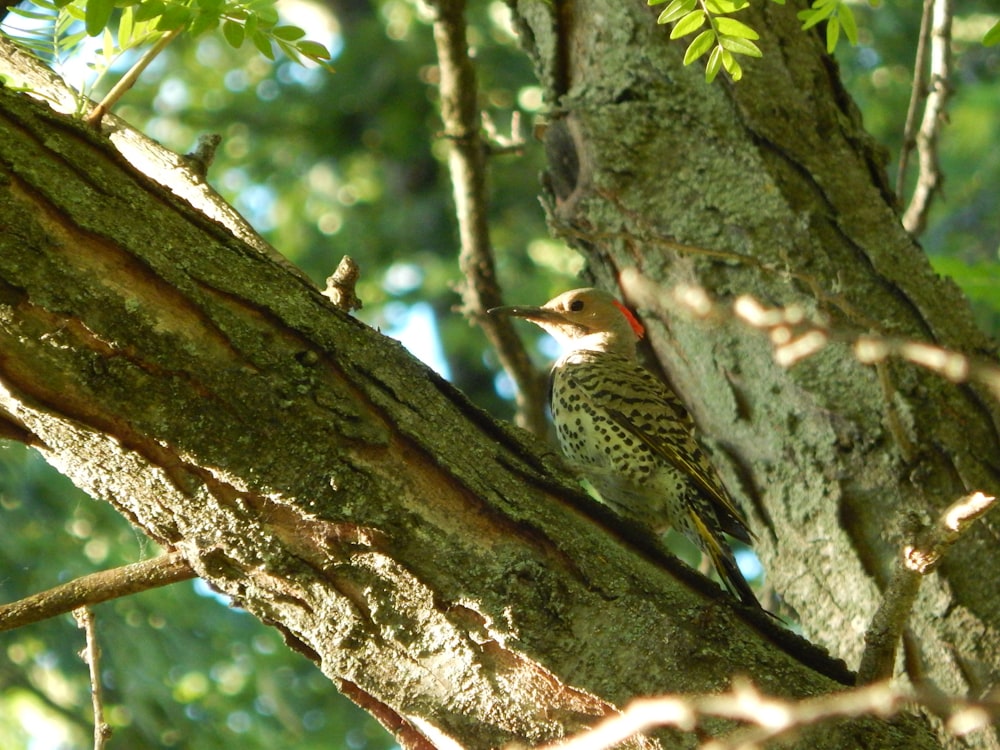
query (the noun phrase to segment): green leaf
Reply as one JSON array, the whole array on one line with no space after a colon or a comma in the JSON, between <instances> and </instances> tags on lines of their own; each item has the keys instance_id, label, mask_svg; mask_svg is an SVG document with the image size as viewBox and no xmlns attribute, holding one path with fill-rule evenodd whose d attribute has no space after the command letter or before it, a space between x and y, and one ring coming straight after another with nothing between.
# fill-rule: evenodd
<instances>
[{"instance_id":1,"label":"green leaf","mask_svg":"<svg viewBox=\"0 0 1000 750\"><path fill-rule=\"evenodd\" d=\"M222 28L223 35L229 45L235 49L239 49L245 40L244 29L242 25L231 20L226 19L223 23Z\"/></svg>"},{"instance_id":2,"label":"green leaf","mask_svg":"<svg viewBox=\"0 0 1000 750\"><path fill-rule=\"evenodd\" d=\"M717 29L720 34L732 37L737 37L754 40L759 39L759 34L753 29L747 25L737 20L726 17L721 17L716 19L716 25Z\"/></svg>"},{"instance_id":3,"label":"green leaf","mask_svg":"<svg viewBox=\"0 0 1000 750\"><path fill-rule=\"evenodd\" d=\"M845 35L852 45L858 45L858 31L855 18L852 10L848 4L842 3L839 8L838 13L838 17Z\"/></svg>"},{"instance_id":4,"label":"green leaf","mask_svg":"<svg viewBox=\"0 0 1000 750\"><path fill-rule=\"evenodd\" d=\"M102 37L102 53L107 65L110 65L114 58L116 53L114 38L109 28L105 28Z\"/></svg>"},{"instance_id":5,"label":"green leaf","mask_svg":"<svg viewBox=\"0 0 1000 750\"><path fill-rule=\"evenodd\" d=\"M716 77L721 67L723 47L717 45L712 51L709 57L706 67L706 83L712 83Z\"/></svg>"},{"instance_id":6,"label":"green leaf","mask_svg":"<svg viewBox=\"0 0 1000 750\"><path fill-rule=\"evenodd\" d=\"M139 5L135 12L135 22L147 21L162 15L166 9L166 4L160 0L147 0Z\"/></svg>"},{"instance_id":7,"label":"green leaf","mask_svg":"<svg viewBox=\"0 0 1000 750\"><path fill-rule=\"evenodd\" d=\"M251 35L251 40L264 57L270 60L275 60L274 53L270 39L262 32L258 31Z\"/></svg>"},{"instance_id":8,"label":"green leaf","mask_svg":"<svg viewBox=\"0 0 1000 750\"><path fill-rule=\"evenodd\" d=\"M748 0L706 0L705 6L711 15L720 15L734 13L739 11L749 6Z\"/></svg>"},{"instance_id":9,"label":"green leaf","mask_svg":"<svg viewBox=\"0 0 1000 750\"><path fill-rule=\"evenodd\" d=\"M692 11L696 7L697 0L672 0L664 10L660 14L657 20L657 24L664 24L672 22Z\"/></svg>"},{"instance_id":10,"label":"green leaf","mask_svg":"<svg viewBox=\"0 0 1000 750\"><path fill-rule=\"evenodd\" d=\"M131 46L134 29L134 12L132 7L130 6L124 8L119 19L118 32L118 41L122 48L125 49Z\"/></svg>"},{"instance_id":11,"label":"green leaf","mask_svg":"<svg viewBox=\"0 0 1000 750\"><path fill-rule=\"evenodd\" d=\"M277 26L272 29L271 32L277 39L288 41L295 41L304 37L306 32L302 29L296 26L287 25L285 26Z\"/></svg>"},{"instance_id":12,"label":"green leaf","mask_svg":"<svg viewBox=\"0 0 1000 750\"><path fill-rule=\"evenodd\" d=\"M730 75L733 81L739 81L742 77L742 68L733 56L728 50L723 49L722 56L723 67Z\"/></svg>"},{"instance_id":13,"label":"green leaf","mask_svg":"<svg viewBox=\"0 0 1000 750\"><path fill-rule=\"evenodd\" d=\"M835 16L828 20L826 31L826 44L828 54L833 54L836 48L839 37L840 25L840 20Z\"/></svg>"},{"instance_id":14,"label":"green leaf","mask_svg":"<svg viewBox=\"0 0 1000 750\"><path fill-rule=\"evenodd\" d=\"M330 54L328 49L320 43L308 40L304 40L297 43L297 48L301 54L317 61L330 60Z\"/></svg>"},{"instance_id":15,"label":"green leaf","mask_svg":"<svg viewBox=\"0 0 1000 750\"><path fill-rule=\"evenodd\" d=\"M244 24L245 34L248 38L254 36L258 30L258 17L252 13L246 19Z\"/></svg>"},{"instance_id":16,"label":"green leaf","mask_svg":"<svg viewBox=\"0 0 1000 750\"><path fill-rule=\"evenodd\" d=\"M696 36L687 49L685 55L683 62L684 65L689 65L707 52L715 43L715 32L711 29L706 29Z\"/></svg>"},{"instance_id":17,"label":"green leaf","mask_svg":"<svg viewBox=\"0 0 1000 750\"><path fill-rule=\"evenodd\" d=\"M188 7L173 5L167 7L163 14L160 17L156 25L156 29L162 31L168 31L180 28L189 22L193 12Z\"/></svg>"},{"instance_id":18,"label":"green leaf","mask_svg":"<svg viewBox=\"0 0 1000 750\"><path fill-rule=\"evenodd\" d=\"M89 0L86 5L85 18L85 24L86 30L89 36L95 37L101 33L105 28L110 20L111 15L114 9L114 0Z\"/></svg>"},{"instance_id":19,"label":"green leaf","mask_svg":"<svg viewBox=\"0 0 1000 750\"><path fill-rule=\"evenodd\" d=\"M218 14L210 12L201 12L196 14L189 26L188 31L192 37L196 37L208 31L213 30L219 25L220 18Z\"/></svg>"},{"instance_id":20,"label":"green leaf","mask_svg":"<svg viewBox=\"0 0 1000 750\"><path fill-rule=\"evenodd\" d=\"M983 46L992 46L1000 43L1000 22L997 22L985 35L983 39Z\"/></svg>"},{"instance_id":21,"label":"green leaf","mask_svg":"<svg viewBox=\"0 0 1000 750\"><path fill-rule=\"evenodd\" d=\"M654 6L667 1L665 0L647 0L648 7L649 6Z\"/></svg>"},{"instance_id":22,"label":"green leaf","mask_svg":"<svg viewBox=\"0 0 1000 750\"><path fill-rule=\"evenodd\" d=\"M671 32L670 39L677 39L693 32L699 28L704 24L706 13L702 10L698 9L689 13L678 21Z\"/></svg>"},{"instance_id":23,"label":"green leaf","mask_svg":"<svg viewBox=\"0 0 1000 750\"><path fill-rule=\"evenodd\" d=\"M762 52L752 41L736 37L720 36L719 41L720 45L726 50L736 53L758 58L762 57Z\"/></svg>"},{"instance_id":24,"label":"green leaf","mask_svg":"<svg viewBox=\"0 0 1000 750\"><path fill-rule=\"evenodd\" d=\"M804 21L802 30L807 30L811 28L829 17L830 13L823 10L804 10L797 13L799 19Z\"/></svg>"}]
</instances>

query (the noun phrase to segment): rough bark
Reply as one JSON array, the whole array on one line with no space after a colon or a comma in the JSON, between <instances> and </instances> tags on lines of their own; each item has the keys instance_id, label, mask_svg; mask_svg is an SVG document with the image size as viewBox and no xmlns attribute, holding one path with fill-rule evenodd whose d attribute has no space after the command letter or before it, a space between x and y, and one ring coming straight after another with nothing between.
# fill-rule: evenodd
<instances>
[{"instance_id":1,"label":"rough bark","mask_svg":"<svg viewBox=\"0 0 1000 750\"><path fill-rule=\"evenodd\" d=\"M733 488L740 488L762 538L759 549L773 587L799 612L807 634L855 665L863 647L863 634L900 547L899 520L907 511L932 516L970 489L997 494L997 403L975 386L951 384L908 364L891 363L878 369L858 364L845 344L834 344L787 371L775 365L765 337L739 323L710 325L692 320L672 302L670 291L679 284L699 284L723 304L749 293L768 306L799 306L815 319L846 334L873 332L938 344L974 355L994 357L994 345L974 327L967 304L952 282L936 277L920 247L903 231L883 170L885 158L867 135L818 34L801 32L795 13L802 5L765 3L746 11L744 20L762 33L763 60L747 62L743 81L705 86L701 64L683 68L684 41L668 41L669 29L655 26L656 11L638 0L577 0L550 4L521 0L513 4L525 41L556 110L546 138L550 161L548 210L553 228L587 256L593 276L608 288L618 287L645 313L654 356L696 413ZM992 573L1000 569L996 518L981 524L922 589L906 656L910 677L927 678L948 693L977 696L1000 679L1000 592ZM996 748L996 737L980 735L974 741Z\"/></svg>"},{"instance_id":2,"label":"rough bark","mask_svg":"<svg viewBox=\"0 0 1000 750\"><path fill-rule=\"evenodd\" d=\"M759 613L741 611L713 585L681 567L581 496L550 453L523 433L493 421L394 343L335 309L316 289L126 164L105 139L25 96L0 91L0 408L11 432L32 443L81 487L112 504L154 539L183 553L201 576L256 616L276 627L350 696L390 726L408 747L498 747L512 741L534 744L585 726L638 694L721 690L735 674L745 675L767 693L789 696L817 695L837 688L843 671ZM814 747L932 747L933 740L919 721L906 716L890 723L868 718L810 732L800 740ZM668 746L691 746L693 737L665 735Z\"/></svg>"}]
</instances>

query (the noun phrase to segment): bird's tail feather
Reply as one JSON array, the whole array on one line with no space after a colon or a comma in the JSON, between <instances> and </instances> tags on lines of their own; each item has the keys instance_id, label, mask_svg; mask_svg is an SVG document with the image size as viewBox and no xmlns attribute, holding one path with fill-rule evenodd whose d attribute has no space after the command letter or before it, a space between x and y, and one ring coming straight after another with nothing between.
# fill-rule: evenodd
<instances>
[{"instance_id":1,"label":"bird's tail feather","mask_svg":"<svg viewBox=\"0 0 1000 750\"><path fill-rule=\"evenodd\" d=\"M764 609L740 570L731 551L725 543L712 533L700 518L692 511L690 515L701 542L698 546L708 554L725 585L744 605Z\"/></svg>"}]
</instances>

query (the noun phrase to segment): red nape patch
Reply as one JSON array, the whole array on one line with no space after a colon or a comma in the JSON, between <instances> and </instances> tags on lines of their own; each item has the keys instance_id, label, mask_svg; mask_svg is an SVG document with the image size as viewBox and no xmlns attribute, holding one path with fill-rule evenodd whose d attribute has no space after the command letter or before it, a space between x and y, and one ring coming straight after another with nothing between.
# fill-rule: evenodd
<instances>
[{"instance_id":1,"label":"red nape patch","mask_svg":"<svg viewBox=\"0 0 1000 750\"><path fill-rule=\"evenodd\" d=\"M644 327L627 307L616 300L613 301L615 305L624 315L628 321L632 329L638 338L642 339L645 335L645 331Z\"/></svg>"}]
</instances>

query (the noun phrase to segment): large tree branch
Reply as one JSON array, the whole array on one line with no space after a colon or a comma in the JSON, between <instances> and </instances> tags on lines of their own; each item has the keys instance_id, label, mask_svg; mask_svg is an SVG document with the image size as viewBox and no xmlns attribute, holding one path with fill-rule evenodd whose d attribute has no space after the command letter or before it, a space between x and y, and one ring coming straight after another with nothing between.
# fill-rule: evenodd
<instances>
[{"instance_id":1,"label":"large tree branch","mask_svg":"<svg viewBox=\"0 0 1000 750\"><path fill-rule=\"evenodd\" d=\"M280 629L290 644L315 661L328 676L398 719L397 732L439 744L445 736L471 748L542 742L586 727L637 694L715 691L740 672L771 695L810 695L834 689L837 667L761 615L739 611L717 587L685 569L591 504L547 452L523 433L495 423L393 342L335 309L319 291L128 167L104 139L23 95L0 93L0 408L40 440L46 456L84 489L108 500L153 538L176 548L198 574L261 619ZM926 731L909 719L891 728L877 720L861 720L804 739L814 746L831 747L877 736L882 747L929 747Z\"/></svg>"}]
</instances>

